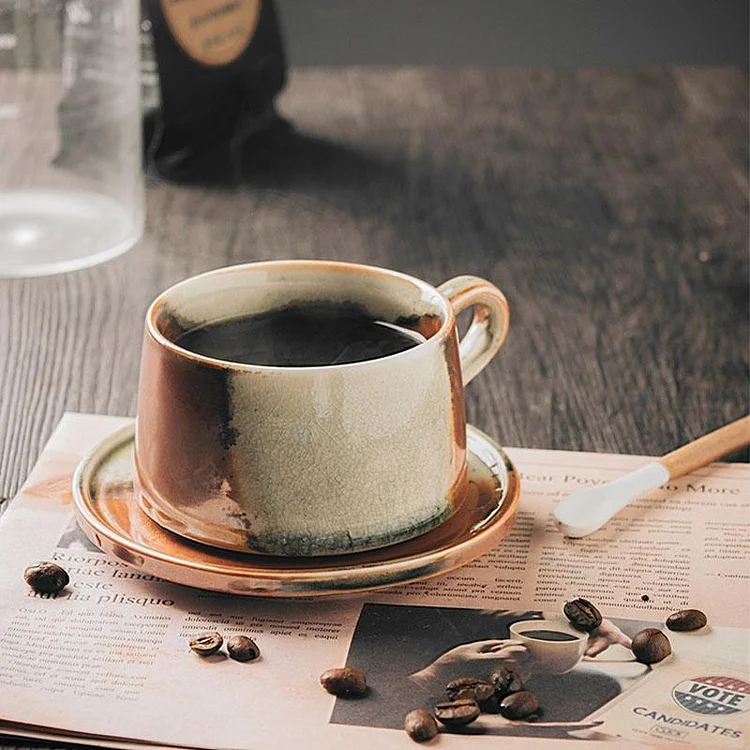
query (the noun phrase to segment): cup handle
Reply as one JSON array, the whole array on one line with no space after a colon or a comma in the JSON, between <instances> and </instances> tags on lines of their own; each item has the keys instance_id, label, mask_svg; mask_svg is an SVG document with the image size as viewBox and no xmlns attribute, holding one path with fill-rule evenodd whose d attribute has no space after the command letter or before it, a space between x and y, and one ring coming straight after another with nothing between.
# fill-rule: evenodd
<instances>
[{"instance_id":1,"label":"cup handle","mask_svg":"<svg viewBox=\"0 0 750 750\"><path fill-rule=\"evenodd\" d=\"M473 319L468 330L459 343L459 351L464 385L468 384L486 366L499 350L505 339L509 328L509 305L503 293L491 283L478 277L467 275L451 278L436 288L447 299L456 315L471 306L475 309Z\"/></svg>"}]
</instances>

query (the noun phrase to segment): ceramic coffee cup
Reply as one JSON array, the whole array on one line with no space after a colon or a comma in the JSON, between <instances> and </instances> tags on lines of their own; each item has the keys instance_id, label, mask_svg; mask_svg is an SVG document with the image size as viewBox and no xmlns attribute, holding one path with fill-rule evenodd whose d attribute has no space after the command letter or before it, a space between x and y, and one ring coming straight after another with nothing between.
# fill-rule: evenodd
<instances>
[{"instance_id":1,"label":"ceramic coffee cup","mask_svg":"<svg viewBox=\"0 0 750 750\"><path fill-rule=\"evenodd\" d=\"M512 639L525 646L535 663L535 671L548 674L562 674L568 672L577 666L583 658L588 640L588 634L574 629L565 619L538 619L515 622L510 625L509 630ZM547 640L531 634L546 633L559 634L567 640Z\"/></svg>"},{"instance_id":2,"label":"ceramic coffee cup","mask_svg":"<svg viewBox=\"0 0 750 750\"><path fill-rule=\"evenodd\" d=\"M177 534L206 544L245 552L293 556L342 554L377 548L418 536L443 522L453 512L467 488L466 433L463 387L495 356L506 335L509 321L507 301L494 285L473 276L458 276L437 288L398 272L354 264L319 261L274 261L224 268L188 279L168 289L153 302L147 314L140 378L136 446L140 506L154 521ZM258 366L214 359L185 349L176 342L186 331L220 321L319 301L355 304L378 320L411 328L425 337L421 344L389 356L354 363L303 367ZM456 314L473 305L474 319L460 344L456 329Z\"/></svg>"}]
</instances>

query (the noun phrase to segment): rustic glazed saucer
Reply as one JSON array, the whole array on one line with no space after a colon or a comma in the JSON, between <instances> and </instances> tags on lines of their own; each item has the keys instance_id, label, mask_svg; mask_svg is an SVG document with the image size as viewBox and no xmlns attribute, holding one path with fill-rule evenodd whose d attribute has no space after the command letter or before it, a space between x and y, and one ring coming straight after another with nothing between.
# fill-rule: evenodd
<instances>
[{"instance_id":1,"label":"rustic glazed saucer","mask_svg":"<svg viewBox=\"0 0 750 750\"><path fill-rule=\"evenodd\" d=\"M510 532L518 510L520 484L518 474L510 460L491 438L469 425L467 432L469 489L455 512L444 524L414 539L368 552L313 558L275 557L237 553L192 542L160 527L140 510L136 501L134 453L134 425L127 425L102 441L79 465L72 483L78 522L91 541L104 552L144 572L180 584L232 594L271 597L309 597L364 592L423 579L450 571L486 553Z\"/></svg>"}]
</instances>

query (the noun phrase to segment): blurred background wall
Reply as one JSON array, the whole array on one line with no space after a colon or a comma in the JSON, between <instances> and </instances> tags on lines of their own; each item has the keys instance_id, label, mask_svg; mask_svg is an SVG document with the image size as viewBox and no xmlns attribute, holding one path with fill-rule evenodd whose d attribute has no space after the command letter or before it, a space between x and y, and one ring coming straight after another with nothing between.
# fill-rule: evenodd
<instances>
[{"instance_id":1,"label":"blurred background wall","mask_svg":"<svg viewBox=\"0 0 750 750\"><path fill-rule=\"evenodd\" d=\"M291 65L459 65L548 67L588 66L607 67L647 67L668 64L731 64L748 66L748 0L279 0Z\"/></svg>"}]
</instances>

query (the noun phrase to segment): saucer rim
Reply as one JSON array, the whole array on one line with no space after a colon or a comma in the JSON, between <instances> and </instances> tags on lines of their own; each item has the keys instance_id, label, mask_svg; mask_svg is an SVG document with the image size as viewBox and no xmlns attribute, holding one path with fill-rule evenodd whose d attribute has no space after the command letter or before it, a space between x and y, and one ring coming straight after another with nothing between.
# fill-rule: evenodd
<instances>
[{"instance_id":1,"label":"saucer rim","mask_svg":"<svg viewBox=\"0 0 750 750\"><path fill-rule=\"evenodd\" d=\"M401 543L373 550L349 554L310 558L311 563L331 562L329 566L309 568L304 565L306 558L257 555L210 547L179 536L165 529L161 529L180 543L207 549L208 554L230 555L236 560L236 564L179 559L174 555L144 544L119 532L95 512L90 481L96 470L114 451L135 440L135 419L110 434L96 444L79 463L73 476L72 489L76 515L87 537L103 552L132 565L136 556L171 568L234 579L239 581L275 584L281 588L247 590L200 586L165 575L158 575L171 583L236 595L291 598L354 595L427 579L457 569L484 554L502 540L497 527L511 528L518 512L520 489L520 476L512 461L495 440L474 426L467 424L467 449L497 478L501 496L493 509L456 542L399 557L397 550ZM356 572L359 578L385 571L391 581L366 583L327 590L292 588L339 581ZM471 442L482 444L495 454L497 460L489 461L470 447ZM397 552L395 557L362 562L356 558L380 552L387 555L389 548ZM299 567L281 568L261 565L263 560L297 562ZM100 537L118 549L119 555L104 549ZM243 570L242 559L253 565ZM410 572L415 575L402 578L398 574Z\"/></svg>"}]
</instances>

